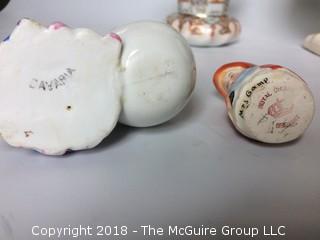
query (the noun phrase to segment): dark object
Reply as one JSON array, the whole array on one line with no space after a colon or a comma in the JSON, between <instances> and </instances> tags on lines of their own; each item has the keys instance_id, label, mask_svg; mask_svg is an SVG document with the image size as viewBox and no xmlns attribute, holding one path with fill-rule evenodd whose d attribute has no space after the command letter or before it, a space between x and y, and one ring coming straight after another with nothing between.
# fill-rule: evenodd
<instances>
[{"instance_id":1,"label":"dark object","mask_svg":"<svg viewBox=\"0 0 320 240\"><path fill-rule=\"evenodd\" d=\"M0 0L0 11L1 11L6 7L10 0Z\"/></svg>"},{"instance_id":2,"label":"dark object","mask_svg":"<svg viewBox=\"0 0 320 240\"><path fill-rule=\"evenodd\" d=\"M233 90L229 96L229 97L231 104L233 104L234 96L235 96L235 92Z\"/></svg>"}]
</instances>

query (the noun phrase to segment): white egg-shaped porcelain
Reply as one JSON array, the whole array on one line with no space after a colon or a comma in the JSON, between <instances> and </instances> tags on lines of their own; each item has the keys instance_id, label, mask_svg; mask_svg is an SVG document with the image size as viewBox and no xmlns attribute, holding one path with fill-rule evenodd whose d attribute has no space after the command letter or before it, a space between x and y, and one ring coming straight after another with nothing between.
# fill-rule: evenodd
<instances>
[{"instance_id":1,"label":"white egg-shaped porcelain","mask_svg":"<svg viewBox=\"0 0 320 240\"><path fill-rule=\"evenodd\" d=\"M195 86L196 76L196 70L194 58L191 50L187 43L180 34L166 24L154 22L137 22L116 29L112 31L119 35L123 43L123 47L121 59L121 71L119 75L123 85L122 106L122 112L120 116L120 122L127 125L138 127L147 127L161 124L169 120L178 114L184 107L190 98Z\"/></svg>"}]
</instances>

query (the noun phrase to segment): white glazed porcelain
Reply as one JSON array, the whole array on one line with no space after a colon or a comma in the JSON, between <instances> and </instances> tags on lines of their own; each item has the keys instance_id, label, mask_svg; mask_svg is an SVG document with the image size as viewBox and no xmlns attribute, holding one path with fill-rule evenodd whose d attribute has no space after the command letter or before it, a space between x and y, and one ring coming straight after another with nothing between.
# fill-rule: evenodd
<instances>
[{"instance_id":1,"label":"white glazed porcelain","mask_svg":"<svg viewBox=\"0 0 320 240\"><path fill-rule=\"evenodd\" d=\"M147 127L157 125L168 121L180 112L189 100L195 86L196 74L195 62L190 48L184 39L175 31L165 24L152 22L138 22L113 30L121 37L124 46L122 55L120 76L123 83L122 111L120 121L127 125L139 127Z\"/></svg>"},{"instance_id":2,"label":"white glazed porcelain","mask_svg":"<svg viewBox=\"0 0 320 240\"><path fill-rule=\"evenodd\" d=\"M189 99L194 88L195 82L195 66L192 53L184 39L170 27L164 24L151 22L143 22L127 25L117 30L118 34L112 33L103 37L88 29L72 29L61 23L52 24L47 28L31 20L23 19L18 25L11 35L0 44L0 131L2 138L12 146L33 149L48 155L61 155L70 150L79 150L93 148L109 135L115 126L121 113L121 122L129 125L142 127L157 125L169 120L181 111Z\"/></svg>"},{"instance_id":3,"label":"white glazed porcelain","mask_svg":"<svg viewBox=\"0 0 320 240\"><path fill-rule=\"evenodd\" d=\"M289 69L276 65L270 65L256 66L249 63L237 62L224 65L218 69L214 77L214 84L221 95L224 96L227 106L229 116L237 130L247 137L263 142L270 143L282 143L291 141L300 137L305 131L310 124L313 118L315 109L315 104L313 96L305 81Z\"/></svg>"},{"instance_id":4,"label":"white glazed porcelain","mask_svg":"<svg viewBox=\"0 0 320 240\"><path fill-rule=\"evenodd\" d=\"M71 29L59 23L52 25L48 28L28 19L23 19L9 38L0 45L0 87L1 91L0 98L0 131L3 138L11 145L17 147L31 148L48 155L62 155L68 150L80 150L94 147L102 141L112 130L117 123L121 108L120 101L120 90L114 77L119 63L121 48L121 43L110 36L102 37L89 29Z\"/></svg>"},{"instance_id":5,"label":"white glazed porcelain","mask_svg":"<svg viewBox=\"0 0 320 240\"><path fill-rule=\"evenodd\" d=\"M316 33L308 36L307 37L304 42L304 47L310 51L318 55L320 55L320 33Z\"/></svg>"}]
</instances>

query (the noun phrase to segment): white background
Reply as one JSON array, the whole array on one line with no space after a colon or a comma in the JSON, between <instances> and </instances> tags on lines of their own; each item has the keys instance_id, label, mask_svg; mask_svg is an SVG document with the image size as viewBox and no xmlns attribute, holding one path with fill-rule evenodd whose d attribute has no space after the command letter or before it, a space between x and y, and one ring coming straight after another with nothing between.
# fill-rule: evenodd
<instances>
[{"instance_id":1,"label":"white background","mask_svg":"<svg viewBox=\"0 0 320 240\"><path fill-rule=\"evenodd\" d=\"M0 240L17 240L41 239L31 237L31 226L98 225L127 225L135 228L142 224L156 224L164 227L169 224L218 226L224 224L245 226L286 225L288 229L287 239L320 239L320 122L318 114L303 138L293 143L277 146L264 145L243 138L231 126L227 118L223 101L211 85L211 77L216 68L229 61L242 60L260 64L273 63L290 67L307 81L315 94L318 113L320 103L319 90L320 58L300 48L304 37L309 33L320 30L320 0L231 0L230 13L241 21L244 30L241 39L238 43L222 48L193 48L198 68L198 81L195 93L190 103L180 115L168 123L155 128L139 129L120 126L96 149L67 155L63 157L46 157L31 151L9 147L6 143L0 141ZM0 13L0 37L5 38L12 30L19 19L23 17L33 18L44 24L59 20L75 27L89 27L103 34L115 27L133 21L146 19L161 20L176 10L176 2L172 0L151 1L109 0L12 0L8 7ZM130 235L128 239L145 239L138 235Z\"/></svg>"}]
</instances>

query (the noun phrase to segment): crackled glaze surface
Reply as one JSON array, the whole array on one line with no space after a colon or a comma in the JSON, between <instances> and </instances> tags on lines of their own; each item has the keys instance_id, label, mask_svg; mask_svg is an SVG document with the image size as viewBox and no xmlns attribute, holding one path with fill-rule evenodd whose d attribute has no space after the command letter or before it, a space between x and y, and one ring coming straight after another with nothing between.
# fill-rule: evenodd
<instances>
[{"instance_id":1,"label":"crackled glaze surface","mask_svg":"<svg viewBox=\"0 0 320 240\"><path fill-rule=\"evenodd\" d=\"M222 66L216 73L214 77L214 84L221 95L225 97L229 115L236 128L244 135L262 142L271 143L281 143L291 141L301 136L310 124L313 118L315 109L313 96L306 83L297 74L286 68L276 65L270 65L256 66L250 63L238 62Z\"/></svg>"}]
</instances>

